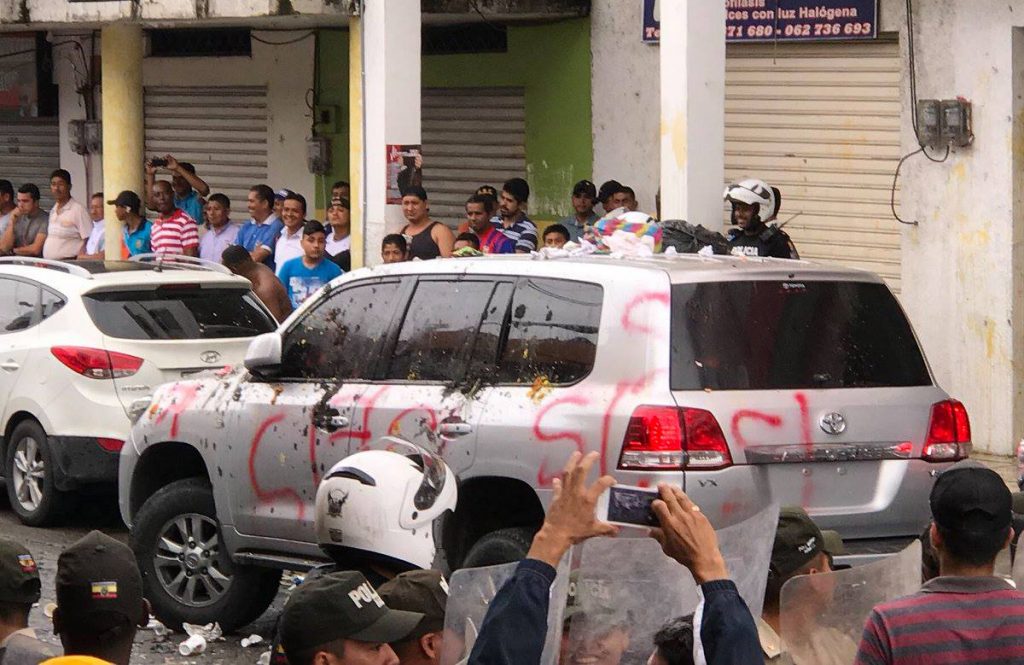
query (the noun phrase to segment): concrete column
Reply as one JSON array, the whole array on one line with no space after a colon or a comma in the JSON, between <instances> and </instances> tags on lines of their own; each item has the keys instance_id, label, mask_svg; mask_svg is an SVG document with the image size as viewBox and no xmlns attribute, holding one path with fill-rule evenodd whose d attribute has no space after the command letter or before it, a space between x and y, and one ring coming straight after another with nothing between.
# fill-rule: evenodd
<instances>
[{"instance_id":1,"label":"concrete column","mask_svg":"<svg viewBox=\"0 0 1024 665\"><path fill-rule=\"evenodd\" d=\"M725 7L725 3L705 0L675 0L660 3L661 177L662 219L682 219L714 228L719 226L722 215L722 194L724 179Z\"/></svg>"},{"instance_id":2,"label":"concrete column","mask_svg":"<svg viewBox=\"0 0 1024 665\"><path fill-rule=\"evenodd\" d=\"M357 17L353 17L349 22L349 153L351 264L352 269L362 267L366 264L365 245L365 194L363 151L364 126L363 99L362 21Z\"/></svg>"},{"instance_id":3,"label":"concrete column","mask_svg":"<svg viewBox=\"0 0 1024 665\"><path fill-rule=\"evenodd\" d=\"M421 141L421 20L420 3L414 0L377 0L363 5L363 15L352 20L351 43L359 49L358 60L361 64L361 72L353 56L350 83L352 106L351 163L353 197L361 199L362 215L353 207L353 260L356 260L356 242L361 240L366 263L372 265L380 262L379 255L380 243L385 234L399 231L404 223L400 205L387 205L387 145L419 145Z\"/></svg>"},{"instance_id":4,"label":"concrete column","mask_svg":"<svg viewBox=\"0 0 1024 665\"><path fill-rule=\"evenodd\" d=\"M143 34L141 26L136 24L117 23L104 26L101 33L102 76L103 190L108 200L112 200L122 190L134 190L144 202L147 195L143 192L144 172L143 88L142 80ZM112 206L107 205L105 212L106 226L105 242L107 259L121 259L122 225L117 219Z\"/></svg>"}]
</instances>

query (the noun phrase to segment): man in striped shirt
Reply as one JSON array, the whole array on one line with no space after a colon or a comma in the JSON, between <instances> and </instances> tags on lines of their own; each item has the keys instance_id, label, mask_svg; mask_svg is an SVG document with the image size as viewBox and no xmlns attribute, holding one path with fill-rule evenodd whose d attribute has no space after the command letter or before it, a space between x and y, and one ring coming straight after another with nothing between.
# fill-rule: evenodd
<instances>
[{"instance_id":1,"label":"man in striped shirt","mask_svg":"<svg viewBox=\"0 0 1024 665\"><path fill-rule=\"evenodd\" d=\"M929 537L939 559L940 576L926 582L918 593L876 606L868 617L856 658L857 665L895 664L998 663L1024 663L1024 595L1004 579L994 576L995 559L1012 537L1012 501L1010 492L997 473L969 459L942 473L934 484L930 498L933 521Z\"/></svg>"},{"instance_id":2,"label":"man in striped shirt","mask_svg":"<svg viewBox=\"0 0 1024 665\"><path fill-rule=\"evenodd\" d=\"M152 202L159 215L152 223L150 241L153 253L197 256L199 243L195 220L183 211L175 206L172 185L166 181L156 181L152 191Z\"/></svg>"}]
</instances>

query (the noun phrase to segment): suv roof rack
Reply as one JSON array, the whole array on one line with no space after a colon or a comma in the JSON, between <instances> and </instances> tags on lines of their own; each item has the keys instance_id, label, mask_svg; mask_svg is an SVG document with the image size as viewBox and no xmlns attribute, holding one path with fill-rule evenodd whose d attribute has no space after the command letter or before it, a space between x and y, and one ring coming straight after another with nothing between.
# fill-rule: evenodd
<instances>
[{"instance_id":1,"label":"suv roof rack","mask_svg":"<svg viewBox=\"0 0 1024 665\"><path fill-rule=\"evenodd\" d=\"M17 265L49 269L65 273L87 279L93 279L93 275L86 269L68 262L56 260L28 257L9 256L7 257L0 257L0 265Z\"/></svg>"},{"instance_id":2,"label":"suv roof rack","mask_svg":"<svg viewBox=\"0 0 1024 665\"><path fill-rule=\"evenodd\" d=\"M230 275L234 275L227 267L215 262L191 256L171 254L145 253L130 257L130 261L138 263L155 263L155 271L159 271L164 267L175 269L205 270Z\"/></svg>"}]
</instances>

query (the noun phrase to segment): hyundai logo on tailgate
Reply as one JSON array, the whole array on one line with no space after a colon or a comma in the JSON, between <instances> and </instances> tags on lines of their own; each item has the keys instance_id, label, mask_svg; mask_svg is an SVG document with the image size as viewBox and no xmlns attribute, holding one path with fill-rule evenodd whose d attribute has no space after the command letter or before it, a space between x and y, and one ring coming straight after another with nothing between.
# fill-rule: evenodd
<instances>
[{"instance_id":1,"label":"hyundai logo on tailgate","mask_svg":"<svg viewBox=\"0 0 1024 665\"><path fill-rule=\"evenodd\" d=\"M831 412L822 416L820 423L821 429L826 433L832 435L837 435L841 434L845 431L847 424L843 415L836 412Z\"/></svg>"},{"instance_id":2,"label":"hyundai logo on tailgate","mask_svg":"<svg viewBox=\"0 0 1024 665\"><path fill-rule=\"evenodd\" d=\"M200 359L205 363L212 364L216 363L220 361L222 357L220 353L214 350L208 350L200 353Z\"/></svg>"}]
</instances>

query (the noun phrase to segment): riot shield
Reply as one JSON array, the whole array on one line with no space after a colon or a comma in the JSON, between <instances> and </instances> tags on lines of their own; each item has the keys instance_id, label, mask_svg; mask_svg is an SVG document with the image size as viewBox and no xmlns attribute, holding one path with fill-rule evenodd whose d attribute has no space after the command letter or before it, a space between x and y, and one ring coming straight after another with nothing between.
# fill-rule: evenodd
<instances>
[{"instance_id":1,"label":"riot shield","mask_svg":"<svg viewBox=\"0 0 1024 665\"><path fill-rule=\"evenodd\" d=\"M1021 544L1019 543L1015 554L1011 576L1018 590L1024 590L1024 549L1021 548Z\"/></svg>"},{"instance_id":2,"label":"riot shield","mask_svg":"<svg viewBox=\"0 0 1024 665\"><path fill-rule=\"evenodd\" d=\"M510 563L495 566L457 570L451 576L449 582L449 595L445 616L445 637L440 661L442 665L456 665L463 662L468 658L492 600L499 590L512 576L518 564ZM556 580L552 587L548 623L549 629L542 660L542 664L551 665L557 664L558 646L561 636L561 618L564 612L569 584L569 560L567 556L559 568Z\"/></svg>"},{"instance_id":3,"label":"riot shield","mask_svg":"<svg viewBox=\"0 0 1024 665\"><path fill-rule=\"evenodd\" d=\"M866 618L876 604L916 592L921 586L921 544L916 540L898 554L867 564L829 573L798 576L787 581L781 590L780 613L781 635L783 646L795 665L812 664L818 665L847 664L853 662Z\"/></svg>"},{"instance_id":4,"label":"riot shield","mask_svg":"<svg viewBox=\"0 0 1024 665\"><path fill-rule=\"evenodd\" d=\"M673 618L694 612L700 600L699 589L688 570L662 553L660 546L653 539L620 539L594 539L583 543L579 566L573 575L571 585L575 584L575 595L571 591L566 611L567 635L563 645L561 663L644 663L652 652L654 634ZM759 612L763 599L771 551L778 520L778 505L772 504L750 518L718 532L719 546L732 577L751 610Z\"/></svg>"}]
</instances>

